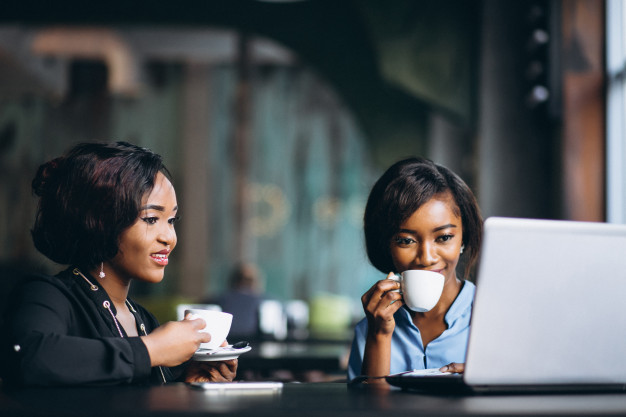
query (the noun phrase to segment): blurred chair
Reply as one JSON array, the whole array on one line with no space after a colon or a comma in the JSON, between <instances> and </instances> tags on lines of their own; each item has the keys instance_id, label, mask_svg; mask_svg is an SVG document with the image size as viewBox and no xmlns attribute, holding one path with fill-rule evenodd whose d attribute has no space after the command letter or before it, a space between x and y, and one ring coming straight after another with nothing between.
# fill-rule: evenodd
<instances>
[{"instance_id":1,"label":"blurred chair","mask_svg":"<svg viewBox=\"0 0 626 417\"><path fill-rule=\"evenodd\" d=\"M185 310L190 309L204 309L209 310L222 311L222 309L219 305L215 304L178 304L176 307L177 317L178 321L184 319L184 314Z\"/></svg>"},{"instance_id":2,"label":"blurred chair","mask_svg":"<svg viewBox=\"0 0 626 417\"><path fill-rule=\"evenodd\" d=\"M310 321L309 328L313 337L340 339L346 338L350 330L353 311L351 298L333 294L327 294L323 293L315 296L311 299L310 306Z\"/></svg>"},{"instance_id":3,"label":"blurred chair","mask_svg":"<svg viewBox=\"0 0 626 417\"><path fill-rule=\"evenodd\" d=\"M295 339L306 339L309 334L308 330L309 322L309 306L304 300L289 300L284 303L284 308L287 318L288 335Z\"/></svg>"},{"instance_id":4,"label":"blurred chair","mask_svg":"<svg viewBox=\"0 0 626 417\"><path fill-rule=\"evenodd\" d=\"M264 300L260 302L259 311L259 330L263 339L284 340L287 336L288 331L287 320L287 315L281 302L277 300Z\"/></svg>"}]
</instances>

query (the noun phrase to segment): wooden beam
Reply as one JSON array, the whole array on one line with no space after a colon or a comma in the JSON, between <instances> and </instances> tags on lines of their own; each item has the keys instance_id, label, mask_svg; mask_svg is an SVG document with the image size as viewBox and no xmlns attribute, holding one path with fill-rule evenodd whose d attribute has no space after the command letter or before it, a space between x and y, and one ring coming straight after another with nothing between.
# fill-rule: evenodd
<instances>
[{"instance_id":1,"label":"wooden beam","mask_svg":"<svg viewBox=\"0 0 626 417\"><path fill-rule=\"evenodd\" d=\"M184 297L197 298L204 295L209 265L207 261L210 251L209 245L210 227L209 220L211 215L209 201L210 192L209 169L209 117L211 113L209 95L209 65L205 63L191 62L186 64L183 91L182 122L182 138L183 162L181 167L183 174L183 187L179 204L185 220L181 222L179 237L182 248L179 252L182 258L181 276L185 278L179 280L180 292Z\"/></svg>"},{"instance_id":2,"label":"wooden beam","mask_svg":"<svg viewBox=\"0 0 626 417\"><path fill-rule=\"evenodd\" d=\"M606 217L605 212L605 179L606 175L605 146L604 45L605 23L604 18L605 2L597 0L562 0L563 18L563 144L563 214L566 219L585 221L604 221Z\"/></svg>"}]
</instances>

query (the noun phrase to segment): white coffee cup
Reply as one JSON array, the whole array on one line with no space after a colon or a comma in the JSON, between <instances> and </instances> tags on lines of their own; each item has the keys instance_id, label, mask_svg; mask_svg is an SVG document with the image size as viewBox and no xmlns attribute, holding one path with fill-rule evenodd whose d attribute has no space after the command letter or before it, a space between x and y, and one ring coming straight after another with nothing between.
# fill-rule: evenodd
<instances>
[{"instance_id":1,"label":"white coffee cup","mask_svg":"<svg viewBox=\"0 0 626 417\"><path fill-rule=\"evenodd\" d=\"M206 325L201 331L209 333L211 336L211 340L206 343L201 343L200 349L217 349L226 339L230 330L233 318L232 314L214 310L204 309L188 309L184 311L185 318L190 313L192 319L201 318L205 321Z\"/></svg>"},{"instance_id":2,"label":"white coffee cup","mask_svg":"<svg viewBox=\"0 0 626 417\"><path fill-rule=\"evenodd\" d=\"M425 312L429 311L436 305L440 298L444 287L444 276L436 272L424 270L407 270L399 274L398 273L389 278L401 283L400 292L402 294L404 303L412 310L418 312Z\"/></svg>"}]
</instances>

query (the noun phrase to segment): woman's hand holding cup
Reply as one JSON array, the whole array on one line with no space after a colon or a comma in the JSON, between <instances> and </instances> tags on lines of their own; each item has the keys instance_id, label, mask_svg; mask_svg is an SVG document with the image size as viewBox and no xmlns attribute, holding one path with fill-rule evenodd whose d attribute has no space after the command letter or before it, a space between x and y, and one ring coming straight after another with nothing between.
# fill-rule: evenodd
<instances>
[{"instance_id":1,"label":"woman's hand holding cup","mask_svg":"<svg viewBox=\"0 0 626 417\"><path fill-rule=\"evenodd\" d=\"M395 321L393 316L398 309L403 305L402 298L399 292L400 284L390 278L395 274L391 273L385 279L379 281L370 288L361 298L362 303L368 322L368 326L370 334L375 335L391 335L395 327Z\"/></svg>"},{"instance_id":2,"label":"woman's hand holding cup","mask_svg":"<svg viewBox=\"0 0 626 417\"><path fill-rule=\"evenodd\" d=\"M176 366L190 359L202 343L210 342L211 338L210 334L200 331L205 327L206 323L201 319L194 320L185 320L165 323L157 328L149 335L141 337L148 351L151 362L151 366Z\"/></svg>"},{"instance_id":3,"label":"woman's hand holding cup","mask_svg":"<svg viewBox=\"0 0 626 417\"><path fill-rule=\"evenodd\" d=\"M229 313L211 309L189 309L184 311L185 319L190 320L202 319L206 326L201 327L200 331L210 334L211 338L210 341L205 341L199 346L203 349L216 349L220 347L226 339L230 330L233 316Z\"/></svg>"}]
</instances>

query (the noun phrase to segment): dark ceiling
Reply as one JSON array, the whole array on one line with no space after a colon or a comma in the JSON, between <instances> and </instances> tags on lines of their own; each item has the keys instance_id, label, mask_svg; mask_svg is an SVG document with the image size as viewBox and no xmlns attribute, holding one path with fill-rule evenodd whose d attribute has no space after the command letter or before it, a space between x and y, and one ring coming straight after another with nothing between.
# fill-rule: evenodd
<instances>
[{"instance_id":1,"label":"dark ceiling","mask_svg":"<svg viewBox=\"0 0 626 417\"><path fill-rule=\"evenodd\" d=\"M423 151L424 132L429 111L438 106L396 82L391 82L383 76L380 50L374 37L384 33L415 35L411 30L417 20L424 22L450 15L457 21L453 26L464 32L474 21L477 1L453 0L433 1L394 0L382 4L374 0L314 0L292 1L224 0L179 0L175 1L143 0L111 0L104 2L61 0L43 2L39 0L3 0L0 22L26 24L119 25L134 24L224 27L271 38L294 50L303 62L313 68L334 86L360 121L367 135L378 148L401 147L411 141L415 152ZM438 110L460 120L464 124L472 124L468 119L445 107ZM436 38L438 33L428 33ZM461 36L473 36L471 32Z\"/></svg>"}]
</instances>

